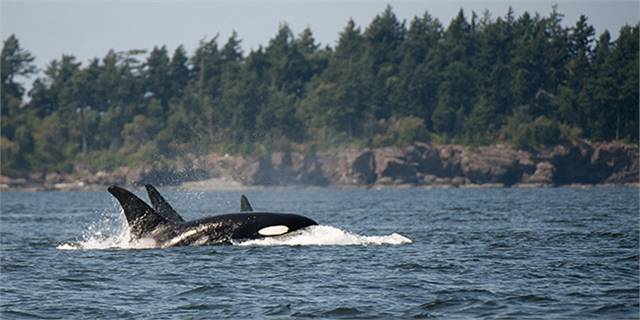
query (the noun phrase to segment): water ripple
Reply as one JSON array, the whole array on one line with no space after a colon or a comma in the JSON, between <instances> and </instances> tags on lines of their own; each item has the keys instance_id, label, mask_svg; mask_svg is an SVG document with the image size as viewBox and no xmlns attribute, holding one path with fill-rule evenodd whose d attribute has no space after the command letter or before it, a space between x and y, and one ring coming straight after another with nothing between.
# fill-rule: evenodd
<instances>
[{"instance_id":1,"label":"water ripple","mask_svg":"<svg viewBox=\"0 0 640 320\"><path fill-rule=\"evenodd\" d=\"M270 189L246 191L256 206L304 214L322 223L314 233L231 246L189 247L158 249L142 244L131 244L120 209L107 193L3 193L0 229L0 319L118 318L189 319L319 318L324 319L455 319L552 318L575 319L637 319L640 311L639 205L637 189L617 188L570 189L558 188L533 190L430 190L414 189L398 190ZM214 212L237 211L238 192L191 193L167 191L166 198L189 220ZM47 211L34 203L48 203Z\"/></svg>"}]
</instances>

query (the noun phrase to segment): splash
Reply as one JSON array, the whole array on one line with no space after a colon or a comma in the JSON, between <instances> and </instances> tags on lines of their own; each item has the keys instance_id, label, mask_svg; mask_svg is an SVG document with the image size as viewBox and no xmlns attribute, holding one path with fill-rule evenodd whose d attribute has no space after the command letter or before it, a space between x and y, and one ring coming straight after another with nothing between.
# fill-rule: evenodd
<instances>
[{"instance_id":1,"label":"splash","mask_svg":"<svg viewBox=\"0 0 640 320\"><path fill-rule=\"evenodd\" d=\"M63 250L92 250L115 249L140 249L153 248L158 247L153 239L139 239L133 240L123 213L119 212L115 217L112 212L110 213L105 211L101 215L100 219L87 227L87 228L76 242L66 242L58 245L56 249Z\"/></svg>"},{"instance_id":2,"label":"splash","mask_svg":"<svg viewBox=\"0 0 640 320\"><path fill-rule=\"evenodd\" d=\"M395 245L412 243L411 239L396 233L380 236L364 236L348 232L332 226L320 225L307 228L286 235L243 241L232 241L233 245L246 246L303 246L326 245ZM60 250L93 250L116 249L139 249L158 248L159 244L152 239L133 239L122 211L115 215L113 211L104 211L98 220L87 227L77 241L61 243L56 248Z\"/></svg>"},{"instance_id":3,"label":"splash","mask_svg":"<svg viewBox=\"0 0 640 320\"><path fill-rule=\"evenodd\" d=\"M397 233L381 236L363 236L352 233L330 226L321 225L319 226L313 226L287 235L238 242L233 244L243 246L275 246L279 245L290 246L329 245L383 245L387 244L394 245L412 243L412 240Z\"/></svg>"}]
</instances>

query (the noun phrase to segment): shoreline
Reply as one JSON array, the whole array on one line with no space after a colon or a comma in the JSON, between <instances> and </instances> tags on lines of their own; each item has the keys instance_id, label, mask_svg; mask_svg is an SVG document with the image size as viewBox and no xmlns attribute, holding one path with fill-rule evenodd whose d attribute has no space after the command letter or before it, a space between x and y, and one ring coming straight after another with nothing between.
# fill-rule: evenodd
<instances>
[{"instance_id":1,"label":"shoreline","mask_svg":"<svg viewBox=\"0 0 640 320\"><path fill-rule=\"evenodd\" d=\"M346 147L306 154L295 152L276 152L258 157L210 153L205 155L187 154L168 167L160 168L139 168L119 167L109 171L91 171L78 164L71 173L31 173L16 177L0 176L0 191L83 191L102 190L111 184L131 188L152 184L157 186L191 190L245 190L255 188L294 187L318 187L374 189L389 188L540 188L569 186L582 188L596 186L640 186L640 175L639 146L616 142L604 143L591 143L584 140L572 143L534 150L519 150L500 144L476 147L449 144L443 145L418 142L404 147L360 148Z\"/></svg>"},{"instance_id":2,"label":"shoreline","mask_svg":"<svg viewBox=\"0 0 640 320\"><path fill-rule=\"evenodd\" d=\"M157 187L173 190L213 192L226 191L267 190L312 189L355 189L370 190L393 189L431 189L435 190L442 189L535 189L558 188L584 189L597 188L640 188L640 182L612 183L584 184L579 183L563 184L518 184L509 186L494 183L480 184L464 184L460 185L448 184L423 185L411 184L388 184L356 185L352 184L344 185L298 185L294 184L288 185L245 185L225 179L211 179L207 180L186 182L178 185L157 185ZM31 184L19 187L12 187L5 185L0 185L0 193L11 192L99 192L106 191L109 185L95 184L86 184L81 181L73 183L67 183L51 186ZM144 185L128 186L134 190L144 190Z\"/></svg>"}]
</instances>

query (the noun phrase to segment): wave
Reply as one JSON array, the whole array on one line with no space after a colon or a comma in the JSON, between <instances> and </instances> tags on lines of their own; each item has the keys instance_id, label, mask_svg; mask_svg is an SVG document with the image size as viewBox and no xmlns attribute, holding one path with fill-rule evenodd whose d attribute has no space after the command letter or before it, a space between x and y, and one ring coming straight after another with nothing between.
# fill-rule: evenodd
<instances>
[{"instance_id":1,"label":"wave","mask_svg":"<svg viewBox=\"0 0 640 320\"><path fill-rule=\"evenodd\" d=\"M240 241L234 242L233 245L246 246L302 246L325 245L386 245L384 244L395 245L412 243L412 240L402 235L395 233L389 235L379 236L364 236L348 232L332 226L321 225L317 226L313 226L288 234L282 236Z\"/></svg>"}]
</instances>

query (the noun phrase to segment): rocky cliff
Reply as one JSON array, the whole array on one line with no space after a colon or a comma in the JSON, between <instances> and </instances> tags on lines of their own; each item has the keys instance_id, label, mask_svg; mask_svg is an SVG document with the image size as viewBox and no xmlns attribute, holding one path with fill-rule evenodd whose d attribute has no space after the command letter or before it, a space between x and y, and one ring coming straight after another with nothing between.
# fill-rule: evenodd
<instances>
[{"instance_id":1,"label":"rocky cliff","mask_svg":"<svg viewBox=\"0 0 640 320\"><path fill-rule=\"evenodd\" d=\"M343 148L307 155L296 153L274 153L266 157L247 157L212 154L204 157L190 156L173 167L160 170L119 168L111 172L99 172L95 173L79 170L73 175L53 173L17 178L1 177L0 185L4 189L82 189L112 184L136 186L148 183L163 185L215 179L220 183L241 186L326 185L375 187L383 186L472 187L540 187L573 184L639 184L639 146L619 143L589 143L583 142L570 145L561 145L534 151L515 150L503 145L475 147L418 143L402 148L391 147L374 149Z\"/></svg>"}]
</instances>

